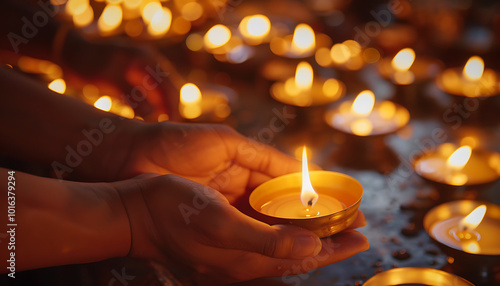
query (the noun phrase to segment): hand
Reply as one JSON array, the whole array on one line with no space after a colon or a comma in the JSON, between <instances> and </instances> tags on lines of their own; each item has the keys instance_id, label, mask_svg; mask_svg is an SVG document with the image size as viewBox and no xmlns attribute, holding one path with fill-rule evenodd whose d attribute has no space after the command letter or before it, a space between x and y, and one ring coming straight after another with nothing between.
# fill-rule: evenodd
<instances>
[{"instance_id":1,"label":"hand","mask_svg":"<svg viewBox=\"0 0 500 286\"><path fill-rule=\"evenodd\" d=\"M246 216L233 207L220 193L208 187L174 175L156 176L144 176L113 184L120 193L130 220L132 242L129 255L142 258L154 259L163 263L177 265L181 262L204 274L226 282L244 281L260 277L288 275L302 273L345 259L369 247L364 235L352 230L348 230L320 242L319 238L310 231L297 227L280 225L270 226ZM364 218L361 212L354 227L364 225Z\"/></svg>"},{"instance_id":2,"label":"hand","mask_svg":"<svg viewBox=\"0 0 500 286\"><path fill-rule=\"evenodd\" d=\"M84 38L72 30L67 37L61 57L63 65L71 71L69 78L83 78L86 82L91 82L105 90L109 94L126 102L135 110L136 114L144 117L167 113L171 119L178 119L178 96L172 81L175 77L175 72L169 65L169 61L151 48L135 45L125 40L90 40Z\"/></svg>"},{"instance_id":3,"label":"hand","mask_svg":"<svg viewBox=\"0 0 500 286\"><path fill-rule=\"evenodd\" d=\"M280 152L275 149L242 136L232 129L223 125L181 124L168 123L150 124L138 123L123 130L129 133L120 140L122 142L129 142L129 147L108 151L123 155L120 159L112 160L113 165L106 166L106 171L122 168L115 176L121 179L130 177L144 173L152 172L162 174L175 174L209 186L221 192L232 203L244 193L246 188L252 188L270 178L301 170L301 162Z\"/></svg>"}]
</instances>

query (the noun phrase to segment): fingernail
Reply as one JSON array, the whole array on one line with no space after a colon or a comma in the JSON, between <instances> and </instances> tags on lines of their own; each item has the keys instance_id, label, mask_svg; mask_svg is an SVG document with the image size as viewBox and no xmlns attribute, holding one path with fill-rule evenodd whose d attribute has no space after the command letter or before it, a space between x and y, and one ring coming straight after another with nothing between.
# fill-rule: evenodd
<instances>
[{"instance_id":1,"label":"fingernail","mask_svg":"<svg viewBox=\"0 0 500 286\"><path fill-rule=\"evenodd\" d=\"M314 236L300 236L295 239L292 250L292 256L296 258L303 258L317 255L321 250L322 246L321 241L318 237Z\"/></svg>"}]
</instances>

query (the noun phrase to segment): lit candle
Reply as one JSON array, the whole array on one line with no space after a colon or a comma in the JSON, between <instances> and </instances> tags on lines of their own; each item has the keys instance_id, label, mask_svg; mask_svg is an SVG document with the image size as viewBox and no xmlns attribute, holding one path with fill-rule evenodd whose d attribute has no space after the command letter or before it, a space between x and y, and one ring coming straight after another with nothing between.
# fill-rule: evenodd
<instances>
[{"instance_id":1,"label":"lit candle","mask_svg":"<svg viewBox=\"0 0 500 286\"><path fill-rule=\"evenodd\" d=\"M390 101L386 101L376 102L373 92L366 90L359 93L357 97L351 101L345 101L326 112L325 118L328 124L335 129L351 134L359 136L365 136L385 134L394 132L407 124L409 120L409 115L408 110L401 106Z\"/></svg>"},{"instance_id":2,"label":"lit candle","mask_svg":"<svg viewBox=\"0 0 500 286\"><path fill-rule=\"evenodd\" d=\"M291 224L306 228L314 232L321 237L325 237L343 230L349 226L355 219L362 195L362 187L356 180L348 176L338 173L326 171L308 171L307 156L304 147L302 165L303 171L299 173L293 173L272 179L257 187L251 194L249 200L251 206L256 211L255 218L270 224Z\"/></svg>"},{"instance_id":3,"label":"lit candle","mask_svg":"<svg viewBox=\"0 0 500 286\"><path fill-rule=\"evenodd\" d=\"M268 36L270 32L271 28L271 23L269 19L263 15L259 14L257 15L247 16L242 19L239 26L239 30L246 42L252 45L257 45L263 42Z\"/></svg>"},{"instance_id":4,"label":"lit candle","mask_svg":"<svg viewBox=\"0 0 500 286\"><path fill-rule=\"evenodd\" d=\"M326 80L314 76L313 70L310 64L302 60L297 66L295 76L290 78L283 82L277 82L271 86L271 96L275 99L283 103L296 106L302 106L325 105L334 101L342 97L345 92L345 87L343 83L336 79L332 78Z\"/></svg>"},{"instance_id":5,"label":"lit candle","mask_svg":"<svg viewBox=\"0 0 500 286\"><path fill-rule=\"evenodd\" d=\"M182 117L188 119L192 119L196 118L200 116L202 112L201 104L202 98L201 92L197 86L191 83L186 83L188 84L183 85L180 91L180 98L179 111Z\"/></svg>"},{"instance_id":6,"label":"lit candle","mask_svg":"<svg viewBox=\"0 0 500 286\"><path fill-rule=\"evenodd\" d=\"M466 253L486 255L500 255L500 243L498 243L498 237L500 234L500 216L498 212L500 207L493 204L482 204L472 201L454 201L439 206L429 211L424 220L424 226L431 237L440 243L446 246Z\"/></svg>"},{"instance_id":7,"label":"lit candle","mask_svg":"<svg viewBox=\"0 0 500 286\"><path fill-rule=\"evenodd\" d=\"M381 59L377 66L378 71L382 77L397 85L409 85L417 82L421 82L435 77L440 72L442 64L439 60L423 56L416 57L414 50L410 48L404 48L397 53L393 58L389 57Z\"/></svg>"},{"instance_id":8,"label":"lit candle","mask_svg":"<svg viewBox=\"0 0 500 286\"><path fill-rule=\"evenodd\" d=\"M316 36L314 31L309 25L301 23L296 26L292 35L288 35L283 38L278 37L274 37L271 41L270 46L272 52L278 55L287 57L292 58L303 58L308 57L314 54L316 47Z\"/></svg>"},{"instance_id":9,"label":"lit candle","mask_svg":"<svg viewBox=\"0 0 500 286\"><path fill-rule=\"evenodd\" d=\"M440 270L431 268L415 267L398 267L380 273L367 280L363 285L366 286L378 286L382 285L401 286L451 286L449 285L458 286L473 286L475 285L459 276Z\"/></svg>"},{"instance_id":10,"label":"lit candle","mask_svg":"<svg viewBox=\"0 0 500 286\"><path fill-rule=\"evenodd\" d=\"M494 181L500 176L500 154L483 150L473 149L469 146L465 145L458 148L454 145L450 143L446 143L441 145L435 150L427 152L423 154L414 161L414 168L417 173L423 177L432 181L455 186L482 184Z\"/></svg>"},{"instance_id":11,"label":"lit candle","mask_svg":"<svg viewBox=\"0 0 500 286\"><path fill-rule=\"evenodd\" d=\"M450 94L469 97L492 96L500 94L500 85L498 81L499 76L496 71L484 68L484 61L478 56L472 56L467 62L463 69L455 68L448 69L446 70L436 78L436 83L439 88L445 92Z\"/></svg>"},{"instance_id":12,"label":"lit candle","mask_svg":"<svg viewBox=\"0 0 500 286\"><path fill-rule=\"evenodd\" d=\"M285 218L301 218L321 216L334 213L342 210L346 207L340 201L328 195L322 195L321 200L319 200L319 196L312 186L310 181L307 160L306 150L304 145L302 159L302 186L300 194L300 201L297 192L292 192L278 196L262 205L260 211L267 215Z\"/></svg>"}]
</instances>

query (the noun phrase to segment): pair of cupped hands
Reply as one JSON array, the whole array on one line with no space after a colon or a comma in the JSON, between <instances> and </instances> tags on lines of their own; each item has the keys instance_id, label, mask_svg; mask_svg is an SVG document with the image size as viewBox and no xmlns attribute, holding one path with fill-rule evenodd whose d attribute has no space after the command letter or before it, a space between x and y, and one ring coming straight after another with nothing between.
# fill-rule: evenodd
<instances>
[{"instance_id":1,"label":"pair of cupped hands","mask_svg":"<svg viewBox=\"0 0 500 286\"><path fill-rule=\"evenodd\" d=\"M166 123L148 124L132 120L125 120L100 151L108 154L105 160L88 158L78 171L81 177L111 181L110 185L120 196L130 221L131 244L129 256L152 259L167 264L180 262L202 273L226 282L244 281L260 277L290 275L302 273L345 259L368 248L368 242L362 234L351 229L365 225L364 215L359 211L357 219L350 229L328 238L320 239L311 231L290 225L269 225L249 217L241 211L249 192L258 185L274 177L301 170L301 162L271 147L245 137L225 125L186 124Z\"/></svg>"}]
</instances>

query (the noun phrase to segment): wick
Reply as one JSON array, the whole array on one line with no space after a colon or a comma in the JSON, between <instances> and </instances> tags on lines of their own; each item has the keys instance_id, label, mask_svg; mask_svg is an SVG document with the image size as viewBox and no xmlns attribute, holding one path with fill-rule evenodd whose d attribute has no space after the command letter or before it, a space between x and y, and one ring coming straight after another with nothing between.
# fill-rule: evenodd
<instances>
[{"instance_id":1,"label":"wick","mask_svg":"<svg viewBox=\"0 0 500 286\"><path fill-rule=\"evenodd\" d=\"M311 208L313 203L313 199L310 199L307 204L308 204L308 208Z\"/></svg>"}]
</instances>

